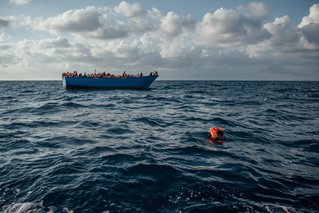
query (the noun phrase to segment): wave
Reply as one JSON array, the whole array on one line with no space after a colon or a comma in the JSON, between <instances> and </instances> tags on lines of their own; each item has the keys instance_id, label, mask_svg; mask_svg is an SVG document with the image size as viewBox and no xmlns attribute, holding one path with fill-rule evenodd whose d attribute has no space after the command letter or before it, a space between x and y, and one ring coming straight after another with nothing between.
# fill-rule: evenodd
<instances>
[{"instance_id":1,"label":"wave","mask_svg":"<svg viewBox=\"0 0 319 213\"><path fill-rule=\"evenodd\" d=\"M43 212L43 208L41 203L38 203L27 202L23 203L15 203L8 205L4 206L2 212L5 213L31 213L29 212L35 213L39 213Z\"/></svg>"}]
</instances>

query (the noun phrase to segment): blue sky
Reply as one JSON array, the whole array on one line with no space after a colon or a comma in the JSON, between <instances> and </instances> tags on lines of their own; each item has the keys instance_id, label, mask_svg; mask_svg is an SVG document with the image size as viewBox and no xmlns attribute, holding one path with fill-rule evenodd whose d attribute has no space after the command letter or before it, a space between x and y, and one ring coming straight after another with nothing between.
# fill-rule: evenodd
<instances>
[{"instance_id":1,"label":"blue sky","mask_svg":"<svg viewBox=\"0 0 319 213\"><path fill-rule=\"evenodd\" d=\"M228 0L204 0L200 1L184 0L138 1L90 0L1 0L0 5L0 80L59 79L62 72L76 70L80 72L90 72L94 69L118 73L125 69L132 73L147 72L158 69L161 79L204 80L208 79L215 80L319 80L319 2L307 0L232 1Z\"/></svg>"}]
</instances>

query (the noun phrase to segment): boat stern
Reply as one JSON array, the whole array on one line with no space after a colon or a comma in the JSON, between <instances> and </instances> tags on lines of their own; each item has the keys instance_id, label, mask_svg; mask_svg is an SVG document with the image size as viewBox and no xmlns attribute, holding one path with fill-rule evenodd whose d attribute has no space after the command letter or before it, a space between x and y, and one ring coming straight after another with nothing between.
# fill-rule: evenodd
<instances>
[{"instance_id":1,"label":"boat stern","mask_svg":"<svg viewBox=\"0 0 319 213\"><path fill-rule=\"evenodd\" d=\"M63 88L66 89L67 88L66 83L66 77L63 76L62 79Z\"/></svg>"}]
</instances>

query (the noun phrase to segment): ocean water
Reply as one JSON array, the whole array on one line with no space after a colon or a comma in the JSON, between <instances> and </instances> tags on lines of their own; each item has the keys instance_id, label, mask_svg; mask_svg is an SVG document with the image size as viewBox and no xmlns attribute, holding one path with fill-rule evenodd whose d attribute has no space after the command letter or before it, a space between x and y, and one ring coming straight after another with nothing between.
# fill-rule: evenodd
<instances>
[{"instance_id":1,"label":"ocean water","mask_svg":"<svg viewBox=\"0 0 319 213\"><path fill-rule=\"evenodd\" d=\"M28 81L24 82L2 81L0 85L0 212L190 212L319 212L319 82L269 82L209 81L155 81L151 90L81 90L67 91L63 89L61 81ZM223 144L213 144L207 138L209 128L216 126L223 127L225 136Z\"/></svg>"}]
</instances>

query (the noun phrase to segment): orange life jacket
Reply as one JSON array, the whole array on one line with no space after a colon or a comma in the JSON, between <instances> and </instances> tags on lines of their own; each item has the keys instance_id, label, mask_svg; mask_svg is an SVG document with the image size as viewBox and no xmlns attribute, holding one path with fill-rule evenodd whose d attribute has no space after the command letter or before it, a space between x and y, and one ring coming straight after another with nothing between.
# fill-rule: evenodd
<instances>
[{"instance_id":1,"label":"orange life jacket","mask_svg":"<svg viewBox=\"0 0 319 213\"><path fill-rule=\"evenodd\" d=\"M221 143L223 142L223 138L224 134L223 129L219 127L213 127L209 129L210 133L210 139L214 140L212 141L214 142Z\"/></svg>"}]
</instances>

